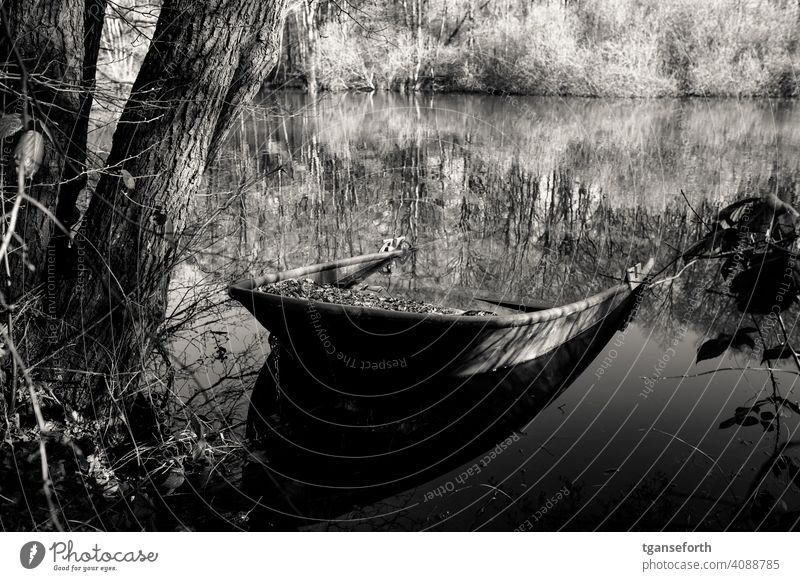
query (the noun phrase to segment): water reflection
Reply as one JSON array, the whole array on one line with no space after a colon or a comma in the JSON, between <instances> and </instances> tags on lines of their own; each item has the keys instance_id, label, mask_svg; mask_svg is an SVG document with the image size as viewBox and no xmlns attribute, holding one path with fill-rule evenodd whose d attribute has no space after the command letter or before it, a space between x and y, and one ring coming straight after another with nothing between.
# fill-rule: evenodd
<instances>
[{"instance_id":1,"label":"water reflection","mask_svg":"<svg viewBox=\"0 0 800 581\"><path fill-rule=\"evenodd\" d=\"M800 112L796 103L759 101L615 101L538 99L511 101L483 96L336 96L315 105L299 94L273 94L244 122L229 151L207 175L207 188L195 207L195 247L201 251L194 266L220 288L241 277L376 251L384 237L406 235L420 250L392 291L461 307L476 292L561 303L591 295L614 284L626 267L652 254L664 266L702 238L717 210L732 200L771 193L792 204L800 203ZM464 492L425 503L425 494L462 473L461 465L416 489L353 513L348 528L516 529L569 481L572 493L535 525L537 529L786 528L799 507L794 466L781 455L794 458L795 418L782 418L782 431L740 425L718 428L739 409L774 395L770 373L742 367L763 367L760 354L728 349L712 359L697 362L697 349L706 341L748 326L719 277L720 263L703 263L686 270L674 284L662 286L642 303L636 323L614 338L555 404L538 411L522 437ZM188 330L189 360L208 378L207 406L216 411L221 398L244 402L267 352L265 333L242 310L227 304L225 340ZM741 504L761 472L773 503L763 518ZM791 359L773 360L780 396L794 403ZM403 506L402 521L371 517ZM783 314L790 334L795 335L795 307ZM613 348L616 354L603 375L595 373ZM224 365L215 360L221 340L228 356ZM677 274L677 264L662 275Z\"/></svg>"}]
</instances>

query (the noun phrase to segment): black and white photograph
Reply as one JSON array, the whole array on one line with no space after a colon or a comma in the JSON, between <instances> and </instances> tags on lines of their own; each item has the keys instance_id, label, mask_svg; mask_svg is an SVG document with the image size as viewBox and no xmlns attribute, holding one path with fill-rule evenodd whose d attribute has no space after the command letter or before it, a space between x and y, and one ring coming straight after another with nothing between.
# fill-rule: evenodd
<instances>
[{"instance_id":1,"label":"black and white photograph","mask_svg":"<svg viewBox=\"0 0 800 581\"><path fill-rule=\"evenodd\" d=\"M83 533L193 533L277 533L518 532L558 539L558 533L653 533L629 557L640 573L662 551L706 551L703 534L785 532L800 529L800 328L800 1L785 0L1 0L0 85L0 531L15 536L9 571L69 561ZM780 553L754 552L759 575L777 573ZM681 533L677 546L657 544L669 533Z\"/></svg>"}]
</instances>

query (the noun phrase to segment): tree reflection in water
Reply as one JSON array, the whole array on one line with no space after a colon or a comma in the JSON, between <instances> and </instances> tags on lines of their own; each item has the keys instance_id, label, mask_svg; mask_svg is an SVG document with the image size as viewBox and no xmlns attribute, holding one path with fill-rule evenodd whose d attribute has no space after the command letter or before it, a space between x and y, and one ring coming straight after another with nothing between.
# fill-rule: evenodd
<instances>
[{"instance_id":1,"label":"tree reflection in water","mask_svg":"<svg viewBox=\"0 0 800 581\"><path fill-rule=\"evenodd\" d=\"M385 236L404 235L420 248L393 292L412 294L424 300L465 306L475 291L557 303L587 296L611 285L630 263L652 254L660 265L668 264L703 239L712 223L726 245L724 228L718 212L729 203L772 193L780 200L797 203L799 176L796 153L800 144L795 106L745 103L733 107L702 102L621 103L535 100L536 117L522 116L488 97L437 97L431 102L388 96L347 98L310 107L301 96L284 95L266 104L279 120L256 109L230 151L208 175L208 192L197 206L195 245L202 250L195 266L220 287L238 277L374 251ZM796 510L793 423L793 358L761 360L760 352L786 343L779 324L769 327L769 303L744 314L736 307L752 285L753 268L736 271L723 260L699 260L670 284L659 285L643 304L612 369L599 384L607 392L594 407L573 394L587 392L594 379L593 364L554 405L543 411L513 454L556 467L546 478L530 467L499 469L460 497L478 495L470 517L442 516L428 504L420 512L405 511L385 527L517 528L569 480L573 492L536 523L536 529L559 528L785 528ZM186 389L194 404L207 397L209 414L243 415L246 398L267 352L263 331L237 310L221 344L228 351L224 364L216 359L218 344L203 328L186 329L185 341L195 345L190 362L210 374L211 390ZM646 401L639 395L670 347L677 351L653 380L654 392ZM771 438L764 486L750 484L761 472L765 438ZM798 307L781 312L791 341ZM760 401L756 426L747 412L739 424L736 408L751 408ZM620 411L635 403L640 405L619 433ZM716 357L695 363L697 349L708 342ZM669 436L676 436L714 458L727 477L694 449ZM592 446L617 433L626 440L601 449ZM692 478L685 467L701 462L701 475ZM764 512L766 488L777 510ZM702 256L735 249L702 247ZM686 263L677 263L661 276L678 274ZM548 434L570 433L580 447L569 449L567 436ZM436 501L443 514L459 506ZM498 486L516 500L512 503L490 487ZM743 367L771 367L775 372L739 370ZM410 494L411 505L424 497L425 490ZM787 266L775 259L774 274ZM395 509L403 503L396 498L387 500ZM710 429L734 418L724 430ZM757 284L756 299L768 296ZM494 497L479 517L473 514ZM679 193L684 188L692 209ZM363 526L381 526L370 518ZM749 326L762 332L741 333Z\"/></svg>"}]
</instances>

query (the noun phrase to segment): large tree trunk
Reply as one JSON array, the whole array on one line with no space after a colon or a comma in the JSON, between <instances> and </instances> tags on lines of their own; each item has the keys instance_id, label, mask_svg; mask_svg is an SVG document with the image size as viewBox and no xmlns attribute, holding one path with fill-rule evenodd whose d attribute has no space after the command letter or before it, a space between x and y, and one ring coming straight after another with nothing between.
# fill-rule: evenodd
<instances>
[{"instance_id":1,"label":"large tree trunk","mask_svg":"<svg viewBox=\"0 0 800 581\"><path fill-rule=\"evenodd\" d=\"M29 193L68 227L76 221L75 203L79 193L86 186L87 132L106 0L56 0L37 2L26 0L6 0L1 2L12 35L3 34L1 60L9 65L7 70L13 77L12 90L2 91L3 111L21 113L26 106L22 94L26 90L29 98L26 112L31 119L30 128L49 133L55 143L48 143L44 164L35 177ZM45 311L52 311L56 282L61 276L56 270L62 262L68 242L46 214L32 205L27 205L22 215L18 230L22 243L15 246L11 256L12 287L11 296L13 301L34 288L44 288ZM4 158L8 187L13 188L15 181L9 159ZM28 83L23 87L22 66L27 74Z\"/></svg>"},{"instance_id":2,"label":"large tree trunk","mask_svg":"<svg viewBox=\"0 0 800 581\"><path fill-rule=\"evenodd\" d=\"M177 253L189 206L200 184L204 168L217 151L239 113L260 88L276 57L279 27L283 14L284 0L165 0L151 45L116 130L106 168L92 198L78 237L83 264L73 285L61 291L59 305L64 317L62 333L73 347L59 352L58 367L111 374L130 373L133 379L152 349L154 336L164 316L169 275ZM124 169L134 177L136 186L129 190L120 176ZM114 385L131 385L127 380Z\"/></svg>"}]
</instances>

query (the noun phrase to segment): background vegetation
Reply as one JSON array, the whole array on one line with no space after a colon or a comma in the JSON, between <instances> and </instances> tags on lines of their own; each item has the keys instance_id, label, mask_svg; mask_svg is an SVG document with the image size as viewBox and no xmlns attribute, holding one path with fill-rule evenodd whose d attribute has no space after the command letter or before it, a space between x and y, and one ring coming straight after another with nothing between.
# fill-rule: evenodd
<instances>
[{"instance_id":1,"label":"background vegetation","mask_svg":"<svg viewBox=\"0 0 800 581\"><path fill-rule=\"evenodd\" d=\"M272 78L277 84L314 85L331 90L357 89L430 90L608 97L714 96L797 97L800 93L800 3L793 0L566 0L357 0L342 7L332 0L303 0L285 23L281 61Z\"/></svg>"}]
</instances>

